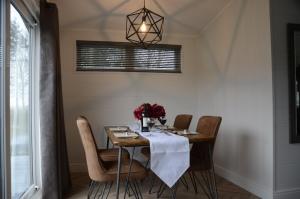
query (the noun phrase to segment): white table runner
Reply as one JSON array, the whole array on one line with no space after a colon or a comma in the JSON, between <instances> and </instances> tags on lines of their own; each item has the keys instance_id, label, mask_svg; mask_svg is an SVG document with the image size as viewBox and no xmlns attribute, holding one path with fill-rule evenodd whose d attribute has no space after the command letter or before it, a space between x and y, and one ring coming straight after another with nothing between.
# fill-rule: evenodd
<instances>
[{"instance_id":1,"label":"white table runner","mask_svg":"<svg viewBox=\"0 0 300 199\"><path fill-rule=\"evenodd\" d=\"M188 138L169 133L164 133L159 130L148 132L142 132L138 131L140 135L144 137L149 140L150 144L151 158L151 170L166 184L170 187L174 185L190 166L190 153L189 142Z\"/></svg>"}]
</instances>

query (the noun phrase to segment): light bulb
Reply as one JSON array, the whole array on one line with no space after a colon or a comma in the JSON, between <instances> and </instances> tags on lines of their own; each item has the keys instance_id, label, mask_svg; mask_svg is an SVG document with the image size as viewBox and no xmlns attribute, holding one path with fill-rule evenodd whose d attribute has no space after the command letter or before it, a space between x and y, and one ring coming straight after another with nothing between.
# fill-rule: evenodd
<instances>
[{"instance_id":1,"label":"light bulb","mask_svg":"<svg viewBox=\"0 0 300 199\"><path fill-rule=\"evenodd\" d=\"M145 22L146 21L143 21L140 27L141 32L146 32L147 30L147 26Z\"/></svg>"}]
</instances>

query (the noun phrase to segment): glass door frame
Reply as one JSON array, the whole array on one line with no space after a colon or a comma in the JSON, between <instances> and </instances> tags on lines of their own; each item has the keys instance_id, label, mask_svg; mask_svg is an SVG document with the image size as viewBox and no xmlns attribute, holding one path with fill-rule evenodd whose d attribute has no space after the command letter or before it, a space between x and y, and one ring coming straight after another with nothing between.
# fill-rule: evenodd
<instances>
[{"instance_id":1,"label":"glass door frame","mask_svg":"<svg viewBox=\"0 0 300 199\"><path fill-rule=\"evenodd\" d=\"M9 101L10 97L9 92L9 79L10 81L9 65L10 59L9 61L10 53L9 45L10 41L10 11L9 13L10 5L10 0L2 0L0 8L1 10L1 36L3 53L1 59L2 57L2 66L0 66L0 110L1 126L0 124L1 130L0 128L1 134L1 168L1 192L3 198L11 198L11 191L10 160L10 124L9 117L10 119Z\"/></svg>"},{"instance_id":2,"label":"glass door frame","mask_svg":"<svg viewBox=\"0 0 300 199\"><path fill-rule=\"evenodd\" d=\"M15 1L10 0L10 5L14 6L17 10L24 20L28 29L30 36L30 89L29 87L30 95L30 100L31 116L30 114L31 127L30 131L31 135L31 142L33 147L31 148L32 156L32 184L22 196L22 198L33 198L37 197L40 192L41 185L40 160L40 147L39 143L40 138L39 129L39 83L39 48L40 44L39 33L39 26L37 26L37 18L32 12L28 4L24 3L25 0L15 2ZM9 90L9 84L7 88Z\"/></svg>"},{"instance_id":3,"label":"glass door frame","mask_svg":"<svg viewBox=\"0 0 300 199\"><path fill-rule=\"evenodd\" d=\"M3 53L1 57L2 61L0 68L0 175L0 198L11 198L11 167L10 134L10 46L10 6L15 4L13 0L0 0L0 36ZM33 154L33 185L23 194L22 198L39 198L41 185L40 149L39 140L40 140L39 129L39 76L39 51L40 45L39 26L35 23L29 23L31 27L30 29L31 49L30 59L31 69L31 84L32 108L31 126L34 130L34 134L32 138L33 146L32 150ZM34 20L38 18L33 15ZM28 8L28 5L23 4ZM30 8L30 14L32 11ZM22 14L19 9L20 14ZM26 17L24 16L26 21Z\"/></svg>"}]
</instances>

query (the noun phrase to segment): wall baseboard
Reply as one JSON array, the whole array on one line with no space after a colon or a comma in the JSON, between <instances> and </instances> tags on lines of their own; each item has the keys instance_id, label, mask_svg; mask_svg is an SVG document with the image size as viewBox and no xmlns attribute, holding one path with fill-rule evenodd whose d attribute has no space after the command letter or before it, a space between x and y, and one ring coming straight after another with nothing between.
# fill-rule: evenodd
<instances>
[{"instance_id":1,"label":"wall baseboard","mask_svg":"<svg viewBox=\"0 0 300 199\"><path fill-rule=\"evenodd\" d=\"M264 199L273 199L273 194L272 190L269 191L269 193L265 187L265 189L259 185L252 181L236 173L226 169L218 165L215 165L215 170L218 175L235 184L252 193L255 195Z\"/></svg>"},{"instance_id":2,"label":"wall baseboard","mask_svg":"<svg viewBox=\"0 0 300 199\"><path fill-rule=\"evenodd\" d=\"M70 163L70 172L73 173L78 173L87 172L87 168L86 164L82 163Z\"/></svg>"},{"instance_id":3,"label":"wall baseboard","mask_svg":"<svg viewBox=\"0 0 300 199\"><path fill-rule=\"evenodd\" d=\"M300 197L300 188L293 188L295 189L290 189L275 191L274 194L274 199L299 199Z\"/></svg>"}]
</instances>

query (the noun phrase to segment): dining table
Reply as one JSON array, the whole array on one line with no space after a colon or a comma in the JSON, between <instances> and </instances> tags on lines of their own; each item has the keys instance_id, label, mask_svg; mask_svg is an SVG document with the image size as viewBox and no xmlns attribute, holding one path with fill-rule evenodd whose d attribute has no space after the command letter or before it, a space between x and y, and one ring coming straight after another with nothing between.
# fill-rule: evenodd
<instances>
[{"instance_id":1,"label":"dining table","mask_svg":"<svg viewBox=\"0 0 300 199\"><path fill-rule=\"evenodd\" d=\"M130 172L132 160L134 155L135 147L149 146L150 144L149 140L135 131L130 128L130 126L105 126L104 129L105 132L107 137L107 149L109 146L109 141L114 147L118 147L118 167L116 183L116 199L120 198L119 197L120 185L120 176L122 161L122 154L123 148L133 148L130 162L128 175L130 176ZM211 136L204 132L196 132L198 133L188 134L182 134L179 136L183 136L187 138L190 144L204 142L213 142L215 138ZM137 136L132 137L130 136L126 137L122 137L116 136L117 129L123 129L125 128L129 130L129 131L137 134ZM209 158L212 163L213 163L212 153L210 150ZM174 129L171 131L167 131L170 133L175 133L179 131L178 129Z\"/></svg>"}]
</instances>

